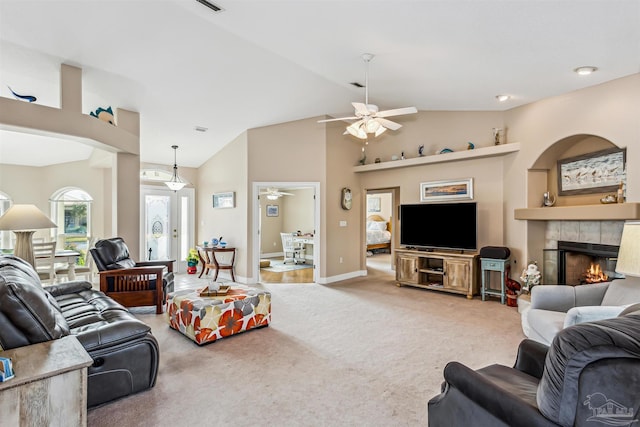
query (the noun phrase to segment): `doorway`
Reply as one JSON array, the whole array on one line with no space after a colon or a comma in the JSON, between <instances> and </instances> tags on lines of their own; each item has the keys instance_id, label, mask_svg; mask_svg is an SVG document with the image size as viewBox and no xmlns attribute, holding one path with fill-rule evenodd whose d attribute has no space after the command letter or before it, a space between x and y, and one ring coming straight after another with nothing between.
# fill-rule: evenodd
<instances>
[{"instance_id":1,"label":"doorway","mask_svg":"<svg viewBox=\"0 0 640 427\"><path fill-rule=\"evenodd\" d=\"M176 259L175 271L181 273L186 271L186 258L190 248L195 246L195 203L194 199L195 192L193 188L184 188L178 191L174 191L157 186L141 186L141 193L140 221L141 241L140 260Z\"/></svg>"},{"instance_id":2,"label":"doorway","mask_svg":"<svg viewBox=\"0 0 640 427\"><path fill-rule=\"evenodd\" d=\"M390 271L394 269L394 249L397 245L396 238L397 218L393 213L398 211L397 205L399 198L399 188L384 188L382 189L368 189L365 195L366 199L365 203L364 218L366 241L366 263L368 268L374 268L379 269L383 266Z\"/></svg>"},{"instance_id":3,"label":"doorway","mask_svg":"<svg viewBox=\"0 0 640 427\"><path fill-rule=\"evenodd\" d=\"M311 283L316 281L319 268L320 241L319 236L319 183L311 182L255 182L253 186L254 201L253 222L254 226L253 263L256 273L257 281L263 283Z\"/></svg>"}]
</instances>

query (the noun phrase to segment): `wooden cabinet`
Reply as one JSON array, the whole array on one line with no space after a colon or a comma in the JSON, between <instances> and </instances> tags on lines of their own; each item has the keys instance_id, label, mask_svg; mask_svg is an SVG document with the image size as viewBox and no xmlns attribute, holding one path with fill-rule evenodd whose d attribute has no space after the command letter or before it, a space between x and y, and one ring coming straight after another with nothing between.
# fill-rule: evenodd
<instances>
[{"instance_id":1,"label":"wooden cabinet","mask_svg":"<svg viewBox=\"0 0 640 427\"><path fill-rule=\"evenodd\" d=\"M462 253L432 252L402 249L396 249L396 278L398 286L408 285L422 288L454 293L463 294L469 298L478 293L478 284L477 253Z\"/></svg>"}]
</instances>

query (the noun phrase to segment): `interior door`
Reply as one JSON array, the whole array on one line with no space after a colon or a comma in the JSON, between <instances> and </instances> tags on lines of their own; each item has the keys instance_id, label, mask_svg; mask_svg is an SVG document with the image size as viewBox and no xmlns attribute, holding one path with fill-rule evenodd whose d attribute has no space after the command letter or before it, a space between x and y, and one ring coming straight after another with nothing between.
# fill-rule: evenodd
<instances>
[{"instance_id":1,"label":"interior door","mask_svg":"<svg viewBox=\"0 0 640 427\"><path fill-rule=\"evenodd\" d=\"M141 186L141 250L140 259L148 260L169 259L176 259L174 270L178 272L186 272L186 259L189 249L194 246L195 238L194 222L195 218L194 188L184 188L176 192L166 188L151 186Z\"/></svg>"}]
</instances>

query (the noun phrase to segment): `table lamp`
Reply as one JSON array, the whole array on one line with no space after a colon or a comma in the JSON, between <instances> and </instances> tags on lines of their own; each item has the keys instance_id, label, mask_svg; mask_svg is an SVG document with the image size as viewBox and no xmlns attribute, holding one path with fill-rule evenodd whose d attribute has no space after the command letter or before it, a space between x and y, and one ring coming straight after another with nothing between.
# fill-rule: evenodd
<instances>
[{"instance_id":1,"label":"table lamp","mask_svg":"<svg viewBox=\"0 0 640 427\"><path fill-rule=\"evenodd\" d=\"M50 220L43 212L34 205L28 204L15 204L8 209L0 219L0 230L13 230L16 236L16 241L14 249L14 255L21 258L35 267L35 262L33 253L32 236L36 229L54 228L58 226Z\"/></svg>"},{"instance_id":2,"label":"table lamp","mask_svg":"<svg viewBox=\"0 0 640 427\"><path fill-rule=\"evenodd\" d=\"M616 272L631 276L640 277L640 221L627 221L624 225L616 267Z\"/></svg>"}]
</instances>

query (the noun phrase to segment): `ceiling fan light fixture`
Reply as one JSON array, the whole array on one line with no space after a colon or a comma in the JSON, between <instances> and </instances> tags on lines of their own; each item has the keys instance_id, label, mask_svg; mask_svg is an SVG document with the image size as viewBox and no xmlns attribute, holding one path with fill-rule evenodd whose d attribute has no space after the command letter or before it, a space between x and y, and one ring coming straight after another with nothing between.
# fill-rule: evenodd
<instances>
[{"instance_id":1,"label":"ceiling fan light fixture","mask_svg":"<svg viewBox=\"0 0 640 427\"><path fill-rule=\"evenodd\" d=\"M272 194L268 194L267 197L268 200L276 200L280 197L278 195Z\"/></svg>"},{"instance_id":2,"label":"ceiling fan light fixture","mask_svg":"<svg viewBox=\"0 0 640 427\"><path fill-rule=\"evenodd\" d=\"M377 132L381 125L380 126L379 122L373 119L371 119L366 122L366 132L369 133L373 133Z\"/></svg>"},{"instance_id":3,"label":"ceiling fan light fixture","mask_svg":"<svg viewBox=\"0 0 640 427\"><path fill-rule=\"evenodd\" d=\"M376 137L380 135L386 131L387 129L386 127L382 126L381 126L375 131L375 135Z\"/></svg>"},{"instance_id":4,"label":"ceiling fan light fixture","mask_svg":"<svg viewBox=\"0 0 640 427\"><path fill-rule=\"evenodd\" d=\"M349 126L348 126L346 130L352 135L360 139L366 139L367 137L367 133L363 130L362 125L362 123L358 122L357 122L353 124Z\"/></svg>"},{"instance_id":5,"label":"ceiling fan light fixture","mask_svg":"<svg viewBox=\"0 0 640 427\"><path fill-rule=\"evenodd\" d=\"M172 148L174 151L174 160L173 173L172 177L170 181L166 181L165 184L169 188L174 191L178 191L183 188L186 184L179 178L177 170L179 169L177 167L176 154L178 146L173 144Z\"/></svg>"}]
</instances>

